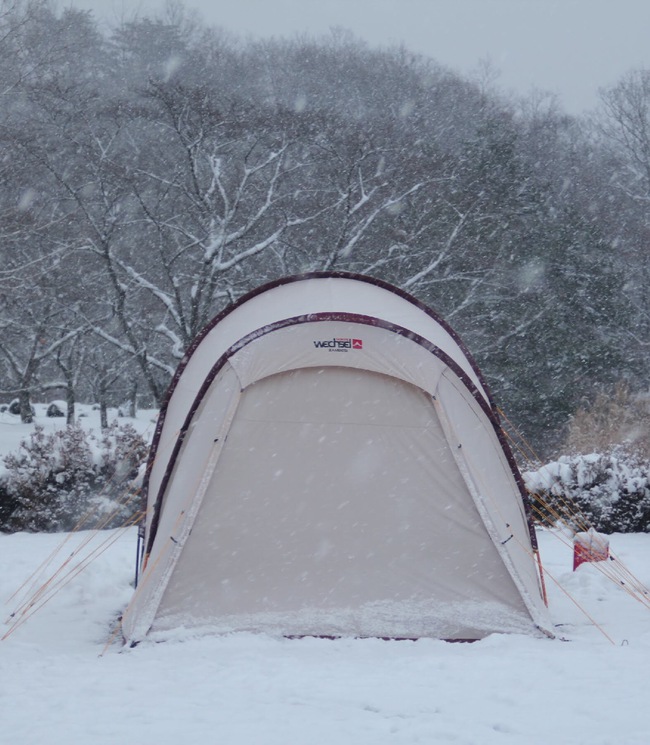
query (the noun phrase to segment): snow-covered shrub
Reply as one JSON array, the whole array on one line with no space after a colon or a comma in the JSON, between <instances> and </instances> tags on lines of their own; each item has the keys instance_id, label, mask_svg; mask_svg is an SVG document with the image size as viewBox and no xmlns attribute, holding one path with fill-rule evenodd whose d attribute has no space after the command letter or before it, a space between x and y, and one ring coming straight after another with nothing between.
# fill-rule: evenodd
<instances>
[{"instance_id":1,"label":"snow-covered shrub","mask_svg":"<svg viewBox=\"0 0 650 745\"><path fill-rule=\"evenodd\" d=\"M137 478L140 467L145 461L148 451L147 443L131 424L113 422L108 428L102 431L98 441L99 449L99 466L104 477L111 482L114 487L127 482L134 482Z\"/></svg>"},{"instance_id":2,"label":"snow-covered shrub","mask_svg":"<svg viewBox=\"0 0 650 745\"><path fill-rule=\"evenodd\" d=\"M564 456L533 471L525 472L523 476L529 491L538 498L535 503L551 522L559 518L575 530L583 530L582 516L597 530L604 533L623 532L650 532L650 464L639 456L620 449L616 449L609 452L584 455Z\"/></svg>"},{"instance_id":3,"label":"snow-covered shrub","mask_svg":"<svg viewBox=\"0 0 650 745\"><path fill-rule=\"evenodd\" d=\"M65 405L60 402L51 402L48 406L46 412L46 416L50 418L61 418L66 416L65 409Z\"/></svg>"},{"instance_id":4,"label":"snow-covered shrub","mask_svg":"<svg viewBox=\"0 0 650 745\"><path fill-rule=\"evenodd\" d=\"M141 507L137 496L125 502L125 495L136 489L135 480L147 451L147 444L131 425L114 425L98 437L78 426L73 425L47 435L41 426L36 426L29 439L22 442L18 451L4 457L5 472L0 481L0 529L7 531L57 531L70 530L78 526L87 528L99 525L109 528L120 524Z\"/></svg>"}]
</instances>

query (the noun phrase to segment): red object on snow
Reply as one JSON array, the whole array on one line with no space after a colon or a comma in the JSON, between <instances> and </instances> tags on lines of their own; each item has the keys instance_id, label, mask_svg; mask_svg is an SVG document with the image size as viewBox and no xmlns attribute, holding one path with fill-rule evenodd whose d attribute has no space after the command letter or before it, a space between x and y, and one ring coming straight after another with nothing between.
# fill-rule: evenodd
<instances>
[{"instance_id":1,"label":"red object on snow","mask_svg":"<svg viewBox=\"0 0 650 745\"><path fill-rule=\"evenodd\" d=\"M603 561L609 558L609 541L606 535L599 533L592 528L585 532L577 533L574 538L573 571L575 571L582 563L589 562Z\"/></svg>"}]
</instances>

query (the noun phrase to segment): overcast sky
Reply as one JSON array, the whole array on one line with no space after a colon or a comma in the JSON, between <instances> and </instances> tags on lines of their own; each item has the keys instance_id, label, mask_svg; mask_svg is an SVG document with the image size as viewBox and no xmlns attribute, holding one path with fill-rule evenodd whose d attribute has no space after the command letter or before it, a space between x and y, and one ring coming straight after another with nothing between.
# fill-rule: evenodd
<instances>
[{"instance_id":1,"label":"overcast sky","mask_svg":"<svg viewBox=\"0 0 650 745\"><path fill-rule=\"evenodd\" d=\"M302 31L321 36L334 26L346 28L373 45L402 44L464 74L474 74L483 60L488 60L499 73L498 84L503 90L526 94L535 89L557 93L566 112L579 113L596 105L599 88L613 84L630 69L650 66L650 0L184 0L185 7L198 9L205 21L243 36L291 36ZM71 4L93 10L98 19L117 19L124 11L128 17L137 7L141 15L164 6L164 0L66 0Z\"/></svg>"}]
</instances>

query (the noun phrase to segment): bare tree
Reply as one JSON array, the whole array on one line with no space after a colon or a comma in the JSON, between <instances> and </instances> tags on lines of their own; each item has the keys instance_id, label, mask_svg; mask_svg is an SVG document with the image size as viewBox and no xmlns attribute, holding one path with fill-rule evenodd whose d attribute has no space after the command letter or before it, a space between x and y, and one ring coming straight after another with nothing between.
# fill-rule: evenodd
<instances>
[{"instance_id":1,"label":"bare tree","mask_svg":"<svg viewBox=\"0 0 650 745\"><path fill-rule=\"evenodd\" d=\"M640 69L626 74L613 87L601 91L602 109L597 124L606 155L604 166L607 176L605 188L611 191L602 201L610 222L610 230L622 260L621 265L627 274L627 294L636 306L636 320L627 330L632 344L637 350L635 356L647 371L650 346L650 262L647 255L647 245L650 238L650 70Z\"/></svg>"}]
</instances>

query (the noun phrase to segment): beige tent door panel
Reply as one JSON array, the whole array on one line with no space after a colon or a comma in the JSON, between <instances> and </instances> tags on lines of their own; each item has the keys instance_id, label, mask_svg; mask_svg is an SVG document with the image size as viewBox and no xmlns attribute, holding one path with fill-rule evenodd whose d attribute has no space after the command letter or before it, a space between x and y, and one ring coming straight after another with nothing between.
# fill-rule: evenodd
<instances>
[{"instance_id":1,"label":"beige tent door panel","mask_svg":"<svg viewBox=\"0 0 650 745\"><path fill-rule=\"evenodd\" d=\"M153 629L167 629L179 626L210 626L220 631L260 630L283 634L327 635L350 634L397 637L436 636L467 639L497 630L530 630L530 618L517 591L481 521L444 436L431 398L418 388L391 377L354 368L305 368L270 376L248 387L243 394L219 461L189 537L163 597Z\"/></svg>"}]
</instances>

